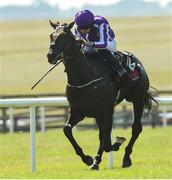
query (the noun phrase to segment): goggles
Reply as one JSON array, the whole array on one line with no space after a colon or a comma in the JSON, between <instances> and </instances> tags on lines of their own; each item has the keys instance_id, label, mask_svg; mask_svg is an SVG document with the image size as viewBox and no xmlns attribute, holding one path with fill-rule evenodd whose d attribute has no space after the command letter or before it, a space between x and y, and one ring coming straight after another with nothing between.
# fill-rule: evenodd
<instances>
[{"instance_id":1,"label":"goggles","mask_svg":"<svg viewBox=\"0 0 172 180\"><path fill-rule=\"evenodd\" d=\"M92 27L90 26L92 25L87 25L83 26L78 26L78 29L82 30L86 30Z\"/></svg>"}]
</instances>

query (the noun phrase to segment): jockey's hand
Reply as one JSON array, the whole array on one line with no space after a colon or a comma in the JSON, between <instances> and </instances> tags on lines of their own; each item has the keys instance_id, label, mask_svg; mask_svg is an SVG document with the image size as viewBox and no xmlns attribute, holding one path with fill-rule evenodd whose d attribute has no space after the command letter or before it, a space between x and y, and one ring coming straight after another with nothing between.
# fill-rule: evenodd
<instances>
[{"instance_id":1,"label":"jockey's hand","mask_svg":"<svg viewBox=\"0 0 172 180\"><path fill-rule=\"evenodd\" d=\"M90 47L93 45L91 43L86 41L82 39L76 39L76 41L78 45L82 45Z\"/></svg>"},{"instance_id":2,"label":"jockey's hand","mask_svg":"<svg viewBox=\"0 0 172 180\"><path fill-rule=\"evenodd\" d=\"M90 42L84 41L84 45L90 47L92 47L92 44Z\"/></svg>"},{"instance_id":3,"label":"jockey's hand","mask_svg":"<svg viewBox=\"0 0 172 180\"><path fill-rule=\"evenodd\" d=\"M82 39L76 39L77 44L80 45L84 44L84 40Z\"/></svg>"}]
</instances>

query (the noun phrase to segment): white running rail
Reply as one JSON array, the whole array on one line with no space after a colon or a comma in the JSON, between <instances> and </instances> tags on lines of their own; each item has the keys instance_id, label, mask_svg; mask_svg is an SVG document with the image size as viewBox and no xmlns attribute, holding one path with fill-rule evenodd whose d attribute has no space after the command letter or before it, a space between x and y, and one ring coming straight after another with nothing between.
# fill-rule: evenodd
<instances>
[{"instance_id":1,"label":"white running rail","mask_svg":"<svg viewBox=\"0 0 172 180\"><path fill-rule=\"evenodd\" d=\"M41 112L44 113L43 108L45 106L68 106L68 103L66 98L64 97L52 97L50 98L34 98L14 99L0 99L0 107L4 107L9 108L9 116L11 120L11 123L10 132L13 132L13 114L12 116L13 111L12 108L15 107L29 107L30 109L30 162L31 172L34 172L36 169L36 151L35 140L36 130L36 126L35 121L36 123L35 111L35 107L42 107L42 108ZM158 104L165 106L172 105L172 97L160 97L158 98L155 99L160 103ZM109 156L109 167L110 169L113 165L112 157L112 153L110 153ZM42 128L43 130L45 129L44 124ZM130 103L124 102L122 103L127 104L129 104ZM43 114L41 117L44 118Z\"/></svg>"}]
</instances>

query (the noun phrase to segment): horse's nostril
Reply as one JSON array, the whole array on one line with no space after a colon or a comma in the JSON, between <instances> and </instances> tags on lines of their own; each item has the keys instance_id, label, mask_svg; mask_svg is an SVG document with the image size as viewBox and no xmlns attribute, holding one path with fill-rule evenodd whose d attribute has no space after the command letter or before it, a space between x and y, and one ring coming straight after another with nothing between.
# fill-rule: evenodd
<instances>
[{"instance_id":1,"label":"horse's nostril","mask_svg":"<svg viewBox=\"0 0 172 180\"><path fill-rule=\"evenodd\" d=\"M53 58L53 54L51 53L47 53L47 58Z\"/></svg>"},{"instance_id":2,"label":"horse's nostril","mask_svg":"<svg viewBox=\"0 0 172 180\"><path fill-rule=\"evenodd\" d=\"M50 56L50 54L48 52L47 55L48 59Z\"/></svg>"}]
</instances>

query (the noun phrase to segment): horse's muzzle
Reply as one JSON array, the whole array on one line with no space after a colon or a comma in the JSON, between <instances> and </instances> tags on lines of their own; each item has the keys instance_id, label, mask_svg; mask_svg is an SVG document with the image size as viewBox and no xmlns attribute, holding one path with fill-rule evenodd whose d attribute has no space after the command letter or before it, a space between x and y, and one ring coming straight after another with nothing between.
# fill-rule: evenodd
<instances>
[{"instance_id":1,"label":"horse's muzzle","mask_svg":"<svg viewBox=\"0 0 172 180\"><path fill-rule=\"evenodd\" d=\"M48 62L51 64L55 64L57 61L55 57L55 54L48 54L50 53L47 54Z\"/></svg>"},{"instance_id":2,"label":"horse's muzzle","mask_svg":"<svg viewBox=\"0 0 172 180\"><path fill-rule=\"evenodd\" d=\"M57 61L63 57L63 53L60 53L56 54L49 51L47 54L48 62L51 64L56 64Z\"/></svg>"}]
</instances>

